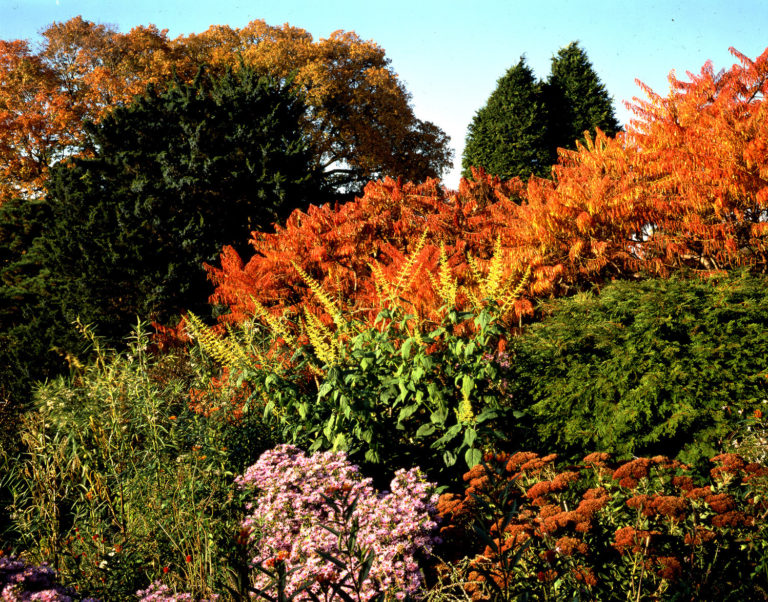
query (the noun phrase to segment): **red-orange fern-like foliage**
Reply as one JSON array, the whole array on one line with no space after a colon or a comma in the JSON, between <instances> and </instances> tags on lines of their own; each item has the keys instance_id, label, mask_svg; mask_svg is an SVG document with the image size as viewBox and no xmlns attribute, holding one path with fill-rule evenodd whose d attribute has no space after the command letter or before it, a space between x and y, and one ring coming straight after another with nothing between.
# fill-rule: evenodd
<instances>
[{"instance_id":1,"label":"red-orange fern-like foliage","mask_svg":"<svg viewBox=\"0 0 768 602\"><path fill-rule=\"evenodd\" d=\"M225 248L221 258L221 267L208 266L209 273L217 288L212 300L230 306L229 320L239 321L253 315L255 300L277 313L297 313L302 306L307 306L330 323L330 316L324 314L322 304L295 268L294 264L322 285L323 289L341 304L343 311L372 321L384 303L372 271L372 265L378 266L388 282L395 284L412 255L418 251L410 276L402 279L399 295L405 307L424 318L432 318L442 303L429 275L437 277L441 246L445 251L453 275L460 283L472 280L466 260L467 254L485 263L493 254L495 239L500 236L503 246L509 246L509 220L525 187L520 181L503 182L478 171L474 182L464 182L458 193L448 191L434 179L418 185L390 179L369 183L362 197L340 206L310 207L307 212L297 211L273 233L255 232L251 242L256 252L247 263L231 248ZM521 297L511 311L520 314L530 311L530 302ZM505 269L510 276L522 276L527 265L509 264ZM541 288L546 275L542 273L532 280ZM417 248L423 235L426 239L421 249Z\"/></svg>"},{"instance_id":2,"label":"red-orange fern-like foliage","mask_svg":"<svg viewBox=\"0 0 768 602\"><path fill-rule=\"evenodd\" d=\"M321 283L324 290L343 304L343 310L369 319L376 315L383 302L371 265L395 282L425 233L413 270L397 296L420 317L433 318L444 301L435 288L441 246L445 249L454 278L471 288L479 283L467 260L468 255L487 265L498 239L502 249L504 277L519 278L529 267L532 274L520 299L509 310L514 320L532 310L531 299L577 289L612 278L649 274L665 276L682 268L705 273L739 266L768 267L768 107L764 101L768 85L768 50L753 61L732 49L740 63L718 74L709 63L686 83L670 75L671 91L665 98L642 86L649 98L631 106L636 116L625 131L612 139L600 132L573 151L562 150L551 180L534 178L504 182L475 169L472 179L462 181L458 191L446 190L434 179L418 185L389 179L368 184L363 197L341 206L311 207L306 213L297 211L273 233L253 233L254 256L246 262L230 248L224 250L220 267L207 267L217 287L213 300L230 306L229 320L239 321L252 315L254 299L277 313L296 312L304 305L331 323L321 304L293 264Z\"/></svg>"}]
</instances>

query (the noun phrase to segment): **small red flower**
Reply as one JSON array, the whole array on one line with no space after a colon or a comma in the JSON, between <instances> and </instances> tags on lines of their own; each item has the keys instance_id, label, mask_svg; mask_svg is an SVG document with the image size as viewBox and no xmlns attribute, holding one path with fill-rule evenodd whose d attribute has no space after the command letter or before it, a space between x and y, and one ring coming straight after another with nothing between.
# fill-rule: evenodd
<instances>
[{"instance_id":1,"label":"small red flower","mask_svg":"<svg viewBox=\"0 0 768 602\"><path fill-rule=\"evenodd\" d=\"M188 563L190 563L192 559L192 556L190 555L186 555L185 560Z\"/></svg>"},{"instance_id":2,"label":"small red flower","mask_svg":"<svg viewBox=\"0 0 768 602\"><path fill-rule=\"evenodd\" d=\"M164 574L167 574L169 571L170 570L168 566L164 566L163 569L162 568Z\"/></svg>"}]
</instances>

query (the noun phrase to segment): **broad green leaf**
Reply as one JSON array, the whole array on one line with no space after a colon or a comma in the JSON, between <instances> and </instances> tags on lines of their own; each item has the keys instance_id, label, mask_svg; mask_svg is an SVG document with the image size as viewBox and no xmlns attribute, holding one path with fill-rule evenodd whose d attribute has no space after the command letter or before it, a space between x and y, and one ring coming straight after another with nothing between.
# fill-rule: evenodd
<instances>
[{"instance_id":1,"label":"broad green leaf","mask_svg":"<svg viewBox=\"0 0 768 602\"><path fill-rule=\"evenodd\" d=\"M464 444L469 447L472 447L477 437L477 434L474 428L467 428L464 432Z\"/></svg>"},{"instance_id":2,"label":"broad green leaf","mask_svg":"<svg viewBox=\"0 0 768 602\"><path fill-rule=\"evenodd\" d=\"M436 410L431 413L430 418L431 422L438 424L444 424L448 416L448 412L447 408L441 408Z\"/></svg>"},{"instance_id":3,"label":"broad green leaf","mask_svg":"<svg viewBox=\"0 0 768 602\"><path fill-rule=\"evenodd\" d=\"M434 433L435 429L435 424L422 424L416 432L416 437L425 437L430 435Z\"/></svg>"},{"instance_id":4,"label":"broad green leaf","mask_svg":"<svg viewBox=\"0 0 768 602\"><path fill-rule=\"evenodd\" d=\"M403 407L400 411L398 417L398 422L402 422L415 413L419 408L418 404L410 404Z\"/></svg>"},{"instance_id":5,"label":"broad green leaf","mask_svg":"<svg viewBox=\"0 0 768 602\"><path fill-rule=\"evenodd\" d=\"M480 463L482 459L482 453L479 449L475 448L471 448L466 450L464 457L465 457L465 461L468 467L471 468Z\"/></svg>"}]
</instances>

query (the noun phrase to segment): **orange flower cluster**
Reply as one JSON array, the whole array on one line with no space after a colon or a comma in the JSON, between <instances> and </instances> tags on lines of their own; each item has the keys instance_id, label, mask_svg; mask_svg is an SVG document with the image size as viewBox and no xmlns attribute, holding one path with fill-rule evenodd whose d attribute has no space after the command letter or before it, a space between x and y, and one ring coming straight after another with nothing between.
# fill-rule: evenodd
<instances>
[{"instance_id":1,"label":"orange flower cluster","mask_svg":"<svg viewBox=\"0 0 768 602\"><path fill-rule=\"evenodd\" d=\"M738 455L722 455L712 459L722 470L713 470L713 484L702 484L688 466L663 456L640 458L612 467L608 453L586 455L582 464L558 471L554 455L542 456L529 452L486 454L483 462L465 474L465 495L443 494L437 508L443 519L441 531L448 550L472 550L476 554L470 563L468 593L475 601L488 598L490 580L499 588L515 583L525 584L532 592L557 580L574 582L573 588L587 588L597 598L606 563L628 570L637 561L645 567L650 579L673 584L685 574L688 579L709 562L726 572L742 561L742 570L758 560L745 559L741 543L762 528L756 518L766 511L759 494L750 494L757 486L768 487L765 480L755 481L755 475L767 475L768 468L745 463ZM487 538L476 536L478 525L486 529ZM516 565L509 567L509 559L520 555Z\"/></svg>"}]
</instances>

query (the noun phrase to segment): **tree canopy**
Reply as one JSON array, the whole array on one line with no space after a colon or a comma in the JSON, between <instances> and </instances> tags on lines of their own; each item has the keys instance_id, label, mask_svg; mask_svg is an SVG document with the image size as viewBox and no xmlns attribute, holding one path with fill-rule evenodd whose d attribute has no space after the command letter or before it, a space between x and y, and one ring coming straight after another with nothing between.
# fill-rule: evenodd
<instances>
[{"instance_id":1,"label":"tree canopy","mask_svg":"<svg viewBox=\"0 0 768 602\"><path fill-rule=\"evenodd\" d=\"M85 321L98 323L97 331L115 338L126 334L136 315L164 322L185 308L203 312L210 292L202 265L213 260L226 243L243 248L252 229L265 230L296 208L306 206L313 168L308 139L300 123L305 110L302 100L284 85L245 69L219 77L201 75L191 84L177 83L162 93L151 88L127 107L119 107L86 130L88 155L63 162L52 169L46 202L51 212L49 223L37 241L36 255L48 275L48 287L69 321L79 316Z\"/></svg>"},{"instance_id":2,"label":"tree canopy","mask_svg":"<svg viewBox=\"0 0 768 602\"><path fill-rule=\"evenodd\" d=\"M546 81L537 81L523 58L498 80L496 88L484 106L478 110L468 128L462 163L464 177L471 177L471 167L482 168L490 174L506 179L518 176L526 180L531 175L546 177L551 176L551 166L557 162L559 148L575 149L577 140L584 140L584 133L588 132L594 137L597 127L610 136L621 129L614 115L612 101L583 50L575 41L559 51L552 61L551 73Z\"/></svg>"},{"instance_id":3,"label":"tree canopy","mask_svg":"<svg viewBox=\"0 0 768 602\"><path fill-rule=\"evenodd\" d=\"M253 315L254 300L279 313L284 309L299 313L303 304L323 313L315 294L295 268L296 264L354 312L368 312L373 319L380 304L372 256L386 275L396 275L413 253L418 254L399 294L423 317L443 305L432 277L439 271L441 252L445 252L453 275L463 282L472 281L474 271L463 254L468 250L479 265L496 255L494 241L500 245L500 280L516 280L530 268L531 272L523 297L511 310L513 320L530 311L532 299L546 295L567 295L616 278L637 278L644 275L665 276L681 271L708 272L745 266L764 271L768 265L768 193L766 141L768 132L764 98L768 90L768 52L753 60L733 50L741 62L718 75L709 63L688 82L671 77L671 92L664 98L644 87L650 98L633 105L637 118L612 139L602 131L560 154L553 179L503 180L476 169L471 179L463 179L455 195L430 182L418 185L388 181L369 184L362 198L337 207L311 207L305 212L295 212L283 226L251 240L256 252L244 261L239 253L225 248L219 268L211 268L218 300L233 309L229 319L242 320Z\"/></svg>"},{"instance_id":4,"label":"tree canopy","mask_svg":"<svg viewBox=\"0 0 768 602\"><path fill-rule=\"evenodd\" d=\"M0 201L17 196L31 198L43 194L48 169L57 159L81 152L86 141L84 118L98 123L111 108L126 104L149 83L163 89L175 75L189 84L202 64L217 74L248 67L282 81L288 81L304 94L308 108L301 124L310 139L316 167L325 172L324 187L315 194L322 201L339 194L358 192L366 181L389 175L417 181L440 175L452 162L447 136L438 126L415 117L408 93L393 70L383 48L350 32L338 31L316 42L307 31L286 24L275 28L258 19L239 29L216 25L201 33L171 39L155 26L137 27L126 34L78 17L62 23L54 23L42 32L43 43L36 52L24 40L0 41L0 189Z\"/></svg>"}]
</instances>

